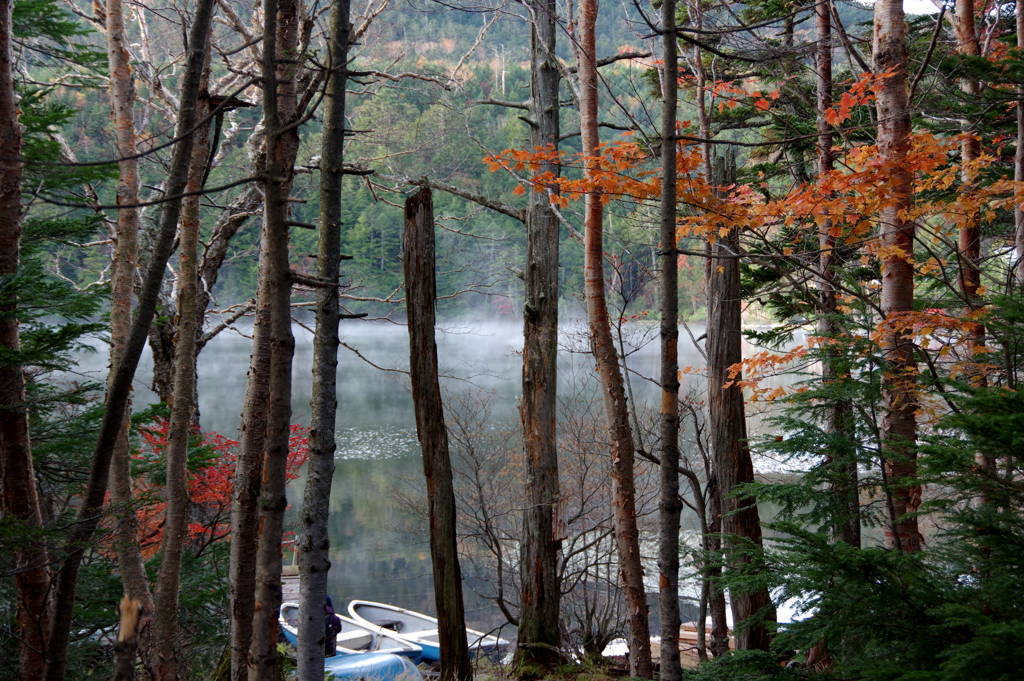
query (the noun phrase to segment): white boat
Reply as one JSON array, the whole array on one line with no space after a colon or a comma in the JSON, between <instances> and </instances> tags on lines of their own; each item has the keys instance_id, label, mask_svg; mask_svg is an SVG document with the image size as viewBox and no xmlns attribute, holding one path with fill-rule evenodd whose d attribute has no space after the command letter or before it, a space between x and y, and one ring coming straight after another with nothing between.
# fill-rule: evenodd
<instances>
[{"instance_id":1,"label":"white boat","mask_svg":"<svg viewBox=\"0 0 1024 681\"><path fill-rule=\"evenodd\" d=\"M351 616L358 624L378 633L388 633L421 647L424 661L438 661L440 657L438 623L436 618L409 610L390 605L354 599L349 605L348 609ZM467 628L467 638L471 655L482 654L492 657L500 653L510 643L504 639Z\"/></svg>"},{"instance_id":2,"label":"white boat","mask_svg":"<svg viewBox=\"0 0 1024 681\"><path fill-rule=\"evenodd\" d=\"M419 663L422 657L422 647L398 637L393 631L375 631L347 617L339 615L342 625L342 630L337 636L337 656L345 656L369 653L387 653L401 656L410 660L415 664ZM279 625L287 640L293 645L297 645L297 628L299 613L299 607L297 603L287 602L282 604L279 617Z\"/></svg>"}]
</instances>

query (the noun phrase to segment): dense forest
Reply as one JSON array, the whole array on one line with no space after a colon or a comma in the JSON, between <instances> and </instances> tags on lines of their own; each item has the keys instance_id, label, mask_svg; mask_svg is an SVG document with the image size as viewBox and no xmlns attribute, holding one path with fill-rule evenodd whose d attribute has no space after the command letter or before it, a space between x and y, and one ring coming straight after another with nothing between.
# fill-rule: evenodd
<instances>
[{"instance_id":1,"label":"dense forest","mask_svg":"<svg viewBox=\"0 0 1024 681\"><path fill-rule=\"evenodd\" d=\"M670 0L599 5L598 0L178 2L0 0L0 679L246 680L353 678L332 665L327 573L366 558L332 551L332 489L347 494L343 524L381 521L384 497L404 508L407 531L428 560L440 660L407 679L549 678L1014 680L1024 668L1024 603L1018 583L1024 564L1024 402L1019 391L1024 314L1024 4L954 0L914 15L902 1ZM408 361L390 370L411 394L422 473L355 489L359 447L343 434L352 415L382 400L338 406L352 362L373 362L340 336L376 322L408 329ZM496 392L455 386L438 361L437 328L494 322L522 328L522 346L514 348L516 418L498 417ZM228 393L202 379L199 358L229 332L245 337L249 358L236 439L205 429L199 398ZM509 648L493 660L471 653L466 602L485 600ZM282 643L283 562L298 565L293 646ZM110 357L99 381L75 369L100 344ZM152 405L135 389L142 356L152 363ZM309 419L295 417L299 381L311 380ZM644 373L631 358L657 349L656 371Z\"/></svg>"}]
</instances>

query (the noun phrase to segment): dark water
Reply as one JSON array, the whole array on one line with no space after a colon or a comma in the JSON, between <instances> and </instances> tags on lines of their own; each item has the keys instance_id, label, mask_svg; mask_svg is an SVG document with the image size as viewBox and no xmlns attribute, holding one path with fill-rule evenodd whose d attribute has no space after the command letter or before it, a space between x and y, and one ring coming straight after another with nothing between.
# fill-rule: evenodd
<instances>
[{"instance_id":1,"label":"dark water","mask_svg":"<svg viewBox=\"0 0 1024 681\"><path fill-rule=\"evenodd\" d=\"M404 372L409 362L407 332L405 326L351 322L342 327L342 340L358 352L342 348L338 372L338 454L329 521L332 565L329 581L331 594L339 604L355 598L386 602L433 614L434 610L428 545L424 520L408 512L399 496L423 477L412 404ZM520 390L522 333L520 325L449 327L438 334L439 360L448 391L493 390L497 395L491 419L516 423ZM199 402L202 429L236 437L244 392L251 339L226 331L207 345L199 359ZM296 325L296 353L293 370L293 422L309 425L312 339L308 331ZM655 327L631 337L638 346L647 338L651 342L630 355L629 365L640 374L657 377L658 347ZM489 629L504 622L496 608L466 589L467 619L474 628ZM647 403L656 409L660 398L655 384L633 375L630 383L637 404ZM589 359L585 354L565 352L560 361L565 372L588 377ZM136 383L135 404L138 408L154 400L146 385L150 378L148 365L143 365ZM683 332L680 344L680 366L703 366L703 360ZM82 371L105 372L105 352L83 358ZM565 329L564 344L579 349L586 345L580 326ZM289 493L292 519L302 499L303 479L294 481ZM683 390L701 387L703 378L683 375ZM697 337L703 329L692 329Z\"/></svg>"}]
</instances>

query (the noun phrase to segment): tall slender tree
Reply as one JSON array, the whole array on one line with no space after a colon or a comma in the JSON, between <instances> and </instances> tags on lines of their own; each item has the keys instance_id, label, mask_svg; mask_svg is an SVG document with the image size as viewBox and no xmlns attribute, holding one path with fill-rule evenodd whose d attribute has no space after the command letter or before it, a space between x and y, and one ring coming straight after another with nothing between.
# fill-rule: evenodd
<instances>
[{"instance_id":1,"label":"tall slender tree","mask_svg":"<svg viewBox=\"0 0 1024 681\"><path fill-rule=\"evenodd\" d=\"M882 80L877 93L877 135L879 156L887 171L889 200L879 213L881 241L887 254L882 263L881 309L886 327L880 344L886 364L883 380L883 467L892 491L892 516L886 535L889 544L899 550L914 552L921 550L922 540L916 517L910 516L921 504L921 488L916 479L916 421L917 399L915 393L916 368L913 339L909 330L901 327L902 319L914 309L914 274L912 262L915 233L915 222L906 218L912 206L912 177L906 161L910 148L911 121L908 98L906 28L902 0L880 0L874 5L873 72L893 74Z\"/></svg>"},{"instance_id":2,"label":"tall slender tree","mask_svg":"<svg viewBox=\"0 0 1024 681\"><path fill-rule=\"evenodd\" d=\"M210 129L208 121L202 121L196 131L186 191L192 194L184 199L178 233L177 311L172 399L166 456L165 515L160 568L155 592L154 635L159 651L156 666L158 681L173 681L183 674L185 665L179 643L178 614L182 558L187 537L190 505L188 482L188 454L197 397L196 393L197 343L199 328L197 308L200 213L200 198L210 146ZM208 71L204 78L197 110L199 119L204 119L209 112Z\"/></svg>"},{"instance_id":3,"label":"tall slender tree","mask_svg":"<svg viewBox=\"0 0 1024 681\"><path fill-rule=\"evenodd\" d=\"M325 635L324 605L326 601L330 538L328 532L328 518L336 448L337 382L340 313L337 283L340 274L342 214L342 189L345 134L345 114L349 34L351 29L349 0L334 0L331 7L328 40L328 73L326 77L322 148L320 160L320 192L317 258L317 276L329 285L316 289L316 327L313 343L313 374L309 460L301 516L303 531L299 539L300 613L298 628L298 680L303 681L322 681Z\"/></svg>"},{"instance_id":4,"label":"tall slender tree","mask_svg":"<svg viewBox=\"0 0 1024 681\"><path fill-rule=\"evenodd\" d=\"M134 206L139 203L139 177L135 120L135 88L127 45L123 6L120 0L106 0L106 37L109 73L109 87L118 157L117 204L125 206L117 212L116 244L111 268L110 299L110 365L108 383L113 380L130 330L135 280L138 264L139 209ZM126 594L140 603L139 636L143 660L149 665L149 653L152 641L151 617L154 610L143 558L138 543L138 520L133 505L134 499L131 474L128 435L129 422L126 418L112 455L110 474L110 502L122 509L116 528L115 547L122 584Z\"/></svg>"},{"instance_id":5,"label":"tall slender tree","mask_svg":"<svg viewBox=\"0 0 1024 681\"><path fill-rule=\"evenodd\" d=\"M816 40L817 142L817 170L820 177L830 173L834 169L833 128L826 119L826 113L832 105L833 80L832 73L832 0L819 0L815 9ZM828 463L833 469L832 486L836 516L833 522L833 533L851 546L860 547L860 510L857 462L841 453L839 457L830 454ZM820 315L817 326L819 335L824 338L833 338L841 330L837 305L837 270L836 239L833 233L833 221L826 219L819 228L819 275L818 288ZM851 405L847 399L833 399L826 409L825 426L828 431L840 437L847 427L851 414ZM835 383L839 376L839 353L829 349L822 364L822 383Z\"/></svg>"},{"instance_id":6,"label":"tall slender tree","mask_svg":"<svg viewBox=\"0 0 1024 681\"><path fill-rule=\"evenodd\" d=\"M635 497L634 461L635 449L629 418L623 379L611 329L605 293L603 234L603 198L596 188L585 196L584 272L587 312L592 346L602 390L605 416L611 445L615 530L620 572L628 614L628 636L631 675L646 678L653 676L647 606L640 552ZM593 182L599 171L599 99L595 29L598 12L598 0L582 0L580 7L578 66L580 89L580 125L586 177Z\"/></svg>"},{"instance_id":7,"label":"tall slender tree","mask_svg":"<svg viewBox=\"0 0 1024 681\"><path fill-rule=\"evenodd\" d=\"M676 231L676 154L677 150L676 127L678 87L678 40L676 28L676 0L662 0L663 90L661 145L662 179L660 216L661 268L661 376L659 528L659 604L661 639L660 678L666 681L678 681L681 675L679 644L680 617L679 594L679 533L682 508L679 472L679 371L678 348L679 329L678 288L678 261Z\"/></svg>"},{"instance_id":8,"label":"tall slender tree","mask_svg":"<svg viewBox=\"0 0 1024 681\"><path fill-rule=\"evenodd\" d=\"M294 0L264 0L264 24L262 70L265 133L267 138L267 163L263 183L265 200L263 233L265 262L261 262L260 276L267 278L270 353L266 425L260 493L252 641L249 650L249 681L275 681L279 674L279 658L277 653L278 613L282 599L281 582L283 518L286 507L286 471L291 415L291 368L294 351L290 305L292 278L289 262L288 202L298 146L296 81L298 65L299 4Z\"/></svg>"},{"instance_id":9,"label":"tall slender tree","mask_svg":"<svg viewBox=\"0 0 1024 681\"><path fill-rule=\"evenodd\" d=\"M521 559L520 564L521 589L517 657L522 662L549 665L558 662L560 585L558 577L557 555L560 544L555 516L558 508L559 490L556 424L558 318L559 223L544 192L532 192L527 215L527 259L525 271L523 390L520 408L527 471ZM535 0L531 4L531 145L535 148L549 146L557 149L559 138L559 76L556 53L557 7L554 0ZM547 164L542 170L558 174L557 164Z\"/></svg>"},{"instance_id":10,"label":"tall slender tree","mask_svg":"<svg viewBox=\"0 0 1024 681\"><path fill-rule=\"evenodd\" d=\"M17 292L15 288L19 269L22 228L21 186L22 178L22 132L18 121L19 107L14 85L12 0L0 0L0 283L0 346L6 358L0 364L0 479L4 514L13 517L27 531L15 554L17 602L16 620L19 638L19 670L23 679L41 679L44 669L48 619L47 600L50 584L47 553L44 546L31 536L31 530L41 528L42 522L31 448L23 368L16 358L20 351Z\"/></svg>"}]
</instances>

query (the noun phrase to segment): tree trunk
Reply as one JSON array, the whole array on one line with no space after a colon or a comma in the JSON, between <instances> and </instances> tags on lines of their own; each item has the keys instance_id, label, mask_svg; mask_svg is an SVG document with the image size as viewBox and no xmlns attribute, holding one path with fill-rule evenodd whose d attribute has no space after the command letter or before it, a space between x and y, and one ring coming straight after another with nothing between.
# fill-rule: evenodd
<instances>
[{"instance_id":1,"label":"tree trunk","mask_svg":"<svg viewBox=\"0 0 1024 681\"><path fill-rule=\"evenodd\" d=\"M435 334L435 302L436 298L433 206L431 190L425 187L406 200L403 263L407 294L408 323L410 338L410 370L418 436L423 456L428 499L430 541L441 656L440 681L468 681L472 679L466 634L461 572L457 553L456 514L450 457L438 376Z\"/></svg>"},{"instance_id":2,"label":"tree trunk","mask_svg":"<svg viewBox=\"0 0 1024 681\"><path fill-rule=\"evenodd\" d=\"M188 531L189 496L187 459L196 399L197 321L198 262L200 221L200 195L184 198L179 229L175 363L167 450L165 495L166 505L161 565L155 592L154 630L158 648L156 681L169 681L185 677L186 668L183 663L178 635L178 614L181 562ZM201 191L210 149L210 129L208 123L202 123L196 132L186 192ZM209 95L204 84L197 112L199 118L205 117L209 110Z\"/></svg>"},{"instance_id":3,"label":"tree trunk","mask_svg":"<svg viewBox=\"0 0 1024 681\"><path fill-rule=\"evenodd\" d=\"M270 357L269 333L270 315L269 277L264 274L269 262L268 250L269 242L263 237L260 250L256 306L253 330L253 346L248 373L241 425L239 452L236 463L232 505L232 524L229 566L231 606L231 681L248 681L248 657L252 633L255 598L256 551L258 530L258 503L262 473L263 446L266 434Z\"/></svg>"},{"instance_id":4,"label":"tree trunk","mask_svg":"<svg viewBox=\"0 0 1024 681\"><path fill-rule=\"evenodd\" d=\"M337 286L318 288L316 296L316 328L313 347L313 373L309 459L301 517L303 531L299 541L300 611L297 652L299 681L323 681L326 627L324 609L327 595L327 578L330 565L328 524L331 488L335 465L336 439L339 302ZM341 250L341 210L345 129L345 95L350 25L350 0L333 0L328 38L330 71L326 83L320 175L319 230L317 261L317 274L320 279L336 283L340 274Z\"/></svg>"},{"instance_id":5,"label":"tree trunk","mask_svg":"<svg viewBox=\"0 0 1024 681\"><path fill-rule=\"evenodd\" d=\"M737 486L755 481L747 438L743 390L735 385L725 386L738 378L729 376L729 368L742 361L741 296L739 259L732 256L739 252L739 234L731 228L726 235L720 236L710 247L711 260L708 287L707 352L711 449L715 465L724 535L732 535L724 541L734 547L741 541L761 546L762 540L757 504L753 499L738 499L731 494ZM771 632L765 624L776 621L774 610L767 589L747 591L732 589L730 593L737 650L769 649ZM734 159L729 159L730 168L726 169L726 158L715 161L722 170L716 173L715 184L730 184L734 175ZM729 560L739 568L750 560L735 554ZM755 616L763 617L762 622L747 626L745 622Z\"/></svg>"},{"instance_id":6,"label":"tree trunk","mask_svg":"<svg viewBox=\"0 0 1024 681\"><path fill-rule=\"evenodd\" d=\"M816 7L817 127L817 169L820 177L833 171L834 161L832 150L834 135L832 127L825 118L825 112L832 106L832 55L831 0L821 0ZM841 452L838 459L830 453L825 464L830 467L831 488L834 499L835 516L832 522L834 536L855 547L860 547L861 541L859 493L857 463L849 453ZM841 330L836 294L836 237L832 234L833 222L827 219L819 228L819 305L818 334L824 338L834 338ZM851 413L851 406L848 401L833 399L826 408L825 429L840 438L848 427ZM834 383L838 376L838 352L826 350L822 363L822 384Z\"/></svg>"},{"instance_id":7,"label":"tree trunk","mask_svg":"<svg viewBox=\"0 0 1024 681\"><path fill-rule=\"evenodd\" d=\"M269 342L271 278L265 272L270 262L269 245L264 224L259 257L256 303L253 330L253 343L241 420L239 452L236 463L232 504L232 523L229 565L231 608L231 681L247 681L249 672L249 649L252 638L256 583L256 554L259 510L258 505L267 419L266 409L269 398L270 346ZM265 165L257 171L266 173Z\"/></svg>"},{"instance_id":8,"label":"tree trunk","mask_svg":"<svg viewBox=\"0 0 1024 681\"><path fill-rule=\"evenodd\" d=\"M912 553L921 549L922 541L916 518L905 518L906 514L916 511L921 502L921 489L916 480L916 419L917 399L914 385L917 373L912 335L895 327L914 307L914 275L912 261L915 225L903 217L912 207L911 175L905 163L910 146L911 123L907 87L907 53L902 0L880 0L875 4L873 64L874 73L893 72L891 77L883 79L877 98L879 156L889 177L888 192L891 201L879 213L881 242L890 254L883 259L881 305L885 327L881 343L882 354L887 364L883 378L883 461L893 492L894 519L886 534L889 545Z\"/></svg>"},{"instance_id":9,"label":"tree trunk","mask_svg":"<svg viewBox=\"0 0 1024 681\"><path fill-rule=\"evenodd\" d=\"M194 137L185 134L174 148L166 186L167 203L163 206L158 230L139 297L136 315L116 374L108 390L104 415L93 456L88 483L76 523L68 541L69 552L62 566L56 585L45 674L45 681L62 681L66 672L67 652L80 562L100 518L106 492L111 458L118 435L121 431L133 379L155 311L160 287L173 242L181 207L181 196L186 184ZM196 107L205 58L204 50L212 19L213 0L200 0L196 5L189 36L186 66L182 79L182 89L176 130L180 134L193 129L196 121Z\"/></svg>"},{"instance_id":10,"label":"tree trunk","mask_svg":"<svg viewBox=\"0 0 1024 681\"><path fill-rule=\"evenodd\" d=\"M678 353L678 263L676 231L676 134L678 66L675 0L662 0L663 53L664 70L661 153L662 159L661 223L660 235L661 245L661 385L662 389L660 426L659 581L661 648L659 678L665 681L678 681L681 676L679 645L680 616L679 597L679 536L682 507L679 474L679 392L680 388Z\"/></svg>"},{"instance_id":11,"label":"tree trunk","mask_svg":"<svg viewBox=\"0 0 1024 681\"><path fill-rule=\"evenodd\" d=\"M114 544L123 588L128 597L140 604L137 639L141 641L141 655L146 668L152 671L155 662L150 658L154 647L152 624L153 605L147 574L138 541L139 529L130 470L129 431L130 418L125 418L112 455L110 470L110 502L115 507L121 509L116 527ZM118 167L117 204L130 206L138 203L140 181L138 172L137 141L134 119L135 91L127 45L121 0L106 0L106 37L110 78L110 93L119 161ZM132 323L132 304L138 259L139 208L125 208L118 211L116 248L111 266L110 319L110 365L107 382L108 390L114 379ZM125 411L131 413L130 400Z\"/></svg>"},{"instance_id":12,"label":"tree trunk","mask_svg":"<svg viewBox=\"0 0 1024 681\"><path fill-rule=\"evenodd\" d=\"M14 89L14 68L12 46L12 0L0 0L0 148L3 152L0 156L0 280L8 288L17 275L20 263L22 162L21 158L22 140L17 99ZM17 360L0 363L0 483L3 493L3 514L11 516L27 530L41 529L42 519L32 457L23 370ZM16 622L19 641L19 674L21 679L39 679L43 674L48 622L47 598L50 585L47 553L43 542L22 545L14 557L17 598ZM0 345L12 360L20 351L17 299L7 290L0 308Z\"/></svg>"},{"instance_id":13,"label":"tree trunk","mask_svg":"<svg viewBox=\"0 0 1024 681\"><path fill-rule=\"evenodd\" d=\"M521 589L517 657L519 663L531 663L547 667L558 663L560 586L557 565L561 539L553 522L559 497L556 420L557 377L559 224L545 193L531 192L527 219L528 232L524 314L523 389L520 411L527 469L525 494L528 501L524 511L520 566ZM531 30L531 116L535 124L530 129L532 147L557 147L559 135L559 73L555 62L557 6L554 0L535 0ZM557 164L546 164L540 172L560 173Z\"/></svg>"},{"instance_id":14,"label":"tree trunk","mask_svg":"<svg viewBox=\"0 0 1024 681\"><path fill-rule=\"evenodd\" d=\"M604 408L612 451L612 467L615 531L620 573L628 614L628 641L631 676L652 678L652 669L647 607L635 506L634 461L634 443L629 421L623 380L611 331L604 288L603 259L603 210L601 192L595 187L585 197L585 287L587 312L593 349L603 394ZM586 177L592 180L598 167L599 141L598 129L599 117L595 31L598 9L598 0L585 0L581 3L579 76L581 134Z\"/></svg>"},{"instance_id":15,"label":"tree trunk","mask_svg":"<svg viewBox=\"0 0 1024 681\"><path fill-rule=\"evenodd\" d=\"M291 416L291 368L294 351L290 308L291 278L289 262L288 203L298 143L297 129L293 126L297 107L296 86L299 9L296 0L264 0L264 28L262 66L265 123L267 140L267 167L264 185L265 200L263 237L266 241L267 266L259 273L267 278L270 355L266 429L260 490L253 626L249 655L249 681L276 681L280 673L277 649L278 617L282 597L281 580L283 519L286 506L286 472Z\"/></svg>"},{"instance_id":16,"label":"tree trunk","mask_svg":"<svg viewBox=\"0 0 1024 681\"><path fill-rule=\"evenodd\" d=\"M719 657L729 651L727 608L724 590L720 585L721 571L716 562L721 550L721 505L718 490L721 484L717 479L717 471L712 463L712 469L709 474L708 491L709 537L708 544L712 565L705 567L705 579L708 583L708 608L712 621L711 642L709 646L712 655ZM693 49L696 83L698 118L698 128L702 139L709 140L701 144L703 160L701 171L706 182L712 183L711 161L711 130L706 98L707 77L704 67L702 49L695 45ZM709 257L705 257L705 288L710 280L712 266L715 262ZM696 28L703 29L703 14L699 2L695 7ZM710 244L705 244L705 250L710 256ZM701 621L697 626L704 627L707 621Z\"/></svg>"},{"instance_id":17,"label":"tree trunk","mask_svg":"<svg viewBox=\"0 0 1024 681\"><path fill-rule=\"evenodd\" d=\"M134 681L136 677L135 670L135 660L138 641L138 631L142 610L140 602L126 595L120 602L118 607L120 618L118 636L113 648L115 663L114 681Z\"/></svg>"},{"instance_id":18,"label":"tree trunk","mask_svg":"<svg viewBox=\"0 0 1024 681\"><path fill-rule=\"evenodd\" d=\"M958 233L958 257L959 281L966 309L972 313L984 305L978 293L981 285L981 271L980 267L981 243L980 212L975 210L960 227ZM954 18L959 54L976 57L981 55L975 24L975 0L957 0ZM967 166L977 160L981 153L981 140L974 136L972 121L964 119L962 124L965 135L961 143L962 178L964 185L960 191L967 193L974 192L977 170ZM980 323L973 323L970 330L967 345L972 360L984 361L978 354L985 344L985 325ZM968 102L978 101L982 87L981 81L973 78L961 79L960 86ZM988 384L985 372L976 369L971 376L971 382L979 388ZM995 458L979 456L980 463L991 472L996 472Z\"/></svg>"}]
</instances>

